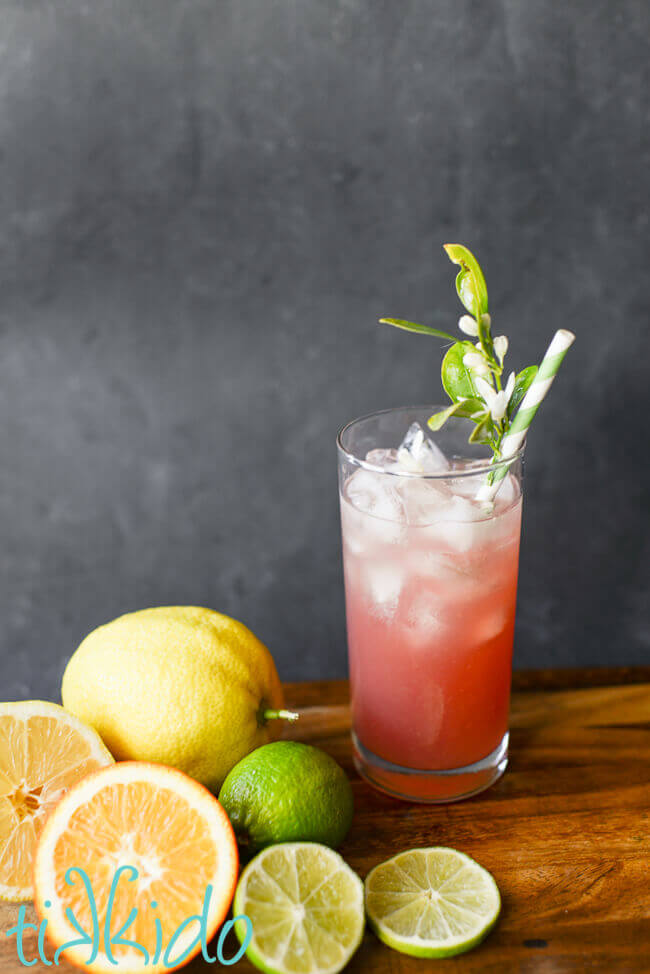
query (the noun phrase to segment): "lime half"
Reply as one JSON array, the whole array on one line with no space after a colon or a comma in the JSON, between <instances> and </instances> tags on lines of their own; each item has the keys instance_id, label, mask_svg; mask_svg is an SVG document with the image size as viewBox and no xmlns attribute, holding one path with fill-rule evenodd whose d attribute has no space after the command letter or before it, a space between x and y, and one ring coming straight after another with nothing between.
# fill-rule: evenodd
<instances>
[{"instance_id":1,"label":"lime half","mask_svg":"<svg viewBox=\"0 0 650 974\"><path fill-rule=\"evenodd\" d=\"M359 878L333 850L317 843L286 843L266 848L244 869L235 894L234 915L247 914L252 924L252 938L246 952L248 959L260 970L269 974L336 974L344 968L361 943L365 923L363 886ZM236 921L235 928L238 938L243 944L248 925L243 921Z\"/></svg>"},{"instance_id":2,"label":"lime half","mask_svg":"<svg viewBox=\"0 0 650 974\"><path fill-rule=\"evenodd\" d=\"M381 941L401 952L419 957L439 958L462 953L477 945L489 932L498 919L501 903L498 888L491 874L468 856L451 848L434 847L406 851L378 865L367 876L365 884L366 910L370 924Z\"/></svg>"}]
</instances>

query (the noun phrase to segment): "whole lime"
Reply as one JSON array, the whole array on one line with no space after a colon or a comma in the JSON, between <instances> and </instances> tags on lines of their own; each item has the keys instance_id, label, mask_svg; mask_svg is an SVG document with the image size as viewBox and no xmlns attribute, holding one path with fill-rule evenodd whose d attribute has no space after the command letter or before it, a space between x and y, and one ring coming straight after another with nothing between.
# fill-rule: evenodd
<instances>
[{"instance_id":1,"label":"whole lime","mask_svg":"<svg viewBox=\"0 0 650 974\"><path fill-rule=\"evenodd\" d=\"M219 794L219 799L230 819L240 844L252 854L272 844L297 841L316 842L335 848L341 844L350 829L353 815L353 797L350 783L345 773L333 758L318 748L300 742L280 741L261 746L240 761L228 774Z\"/></svg>"}]
</instances>

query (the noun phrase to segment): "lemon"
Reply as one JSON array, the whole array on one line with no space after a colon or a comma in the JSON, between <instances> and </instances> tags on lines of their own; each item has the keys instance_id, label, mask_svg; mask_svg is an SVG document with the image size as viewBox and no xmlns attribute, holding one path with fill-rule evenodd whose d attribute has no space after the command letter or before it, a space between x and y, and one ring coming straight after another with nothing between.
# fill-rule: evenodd
<instances>
[{"instance_id":1,"label":"lemon","mask_svg":"<svg viewBox=\"0 0 650 974\"><path fill-rule=\"evenodd\" d=\"M0 703L0 899L18 901L32 899L32 871L34 851L48 817L69 788L90 773L113 763L113 759L95 731L58 706L48 702L35 701Z\"/></svg>"},{"instance_id":2,"label":"lemon","mask_svg":"<svg viewBox=\"0 0 650 974\"><path fill-rule=\"evenodd\" d=\"M379 939L395 950L418 957L441 958L466 952L481 942L497 921L500 910L500 897L497 885L490 873L468 856L451 848L433 847L403 852L375 867L368 875L365 882L366 909L369 922Z\"/></svg>"},{"instance_id":3,"label":"lemon","mask_svg":"<svg viewBox=\"0 0 650 974\"><path fill-rule=\"evenodd\" d=\"M170 765L189 775L216 792L231 768L246 754L278 736L280 724L276 718L293 716L282 710L283 693L275 665L267 648L242 623L209 609L196 607L158 607L124 615L88 634L70 660L63 676L62 695L65 708L94 728L117 760L142 760Z\"/></svg>"},{"instance_id":4,"label":"lemon","mask_svg":"<svg viewBox=\"0 0 650 974\"><path fill-rule=\"evenodd\" d=\"M293 841L306 841L322 843L336 849L348 833L353 817L353 798L351 786L345 773L333 758L320 749L300 742L278 741L259 748L244 758L230 771L219 793L219 800L227 812L240 844L249 852L255 852L271 844Z\"/></svg>"},{"instance_id":5,"label":"lemon","mask_svg":"<svg viewBox=\"0 0 650 974\"><path fill-rule=\"evenodd\" d=\"M250 923L236 919L235 931L241 943L253 933L245 953L253 965L266 974L336 974L345 967L361 943L365 924L362 882L336 852L322 845L311 843L287 843L269 847L252 860L242 873L234 899L233 914L237 917L248 916Z\"/></svg>"}]
</instances>

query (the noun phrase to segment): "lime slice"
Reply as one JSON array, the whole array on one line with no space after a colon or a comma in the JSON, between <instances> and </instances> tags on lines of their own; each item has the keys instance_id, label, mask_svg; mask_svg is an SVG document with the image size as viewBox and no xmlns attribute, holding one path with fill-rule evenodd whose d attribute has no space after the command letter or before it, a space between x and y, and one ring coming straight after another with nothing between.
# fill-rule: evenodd
<instances>
[{"instance_id":1,"label":"lime slice","mask_svg":"<svg viewBox=\"0 0 650 974\"><path fill-rule=\"evenodd\" d=\"M468 856L451 848L434 847L406 851L380 864L369 873L365 881L366 909L370 924L380 940L398 951L418 957L439 958L462 953L477 945L496 923L500 910L500 897L498 888L491 874Z\"/></svg>"},{"instance_id":2,"label":"lime slice","mask_svg":"<svg viewBox=\"0 0 650 974\"><path fill-rule=\"evenodd\" d=\"M268 847L249 863L242 873L234 899L234 915L247 914L252 924L252 938L246 952L248 959L265 974L335 974L343 969L361 943L365 923L363 886L359 878L333 850L317 843L285 843ZM243 944L249 927L244 921L236 921L235 928L238 938Z\"/></svg>"}]
</instances>

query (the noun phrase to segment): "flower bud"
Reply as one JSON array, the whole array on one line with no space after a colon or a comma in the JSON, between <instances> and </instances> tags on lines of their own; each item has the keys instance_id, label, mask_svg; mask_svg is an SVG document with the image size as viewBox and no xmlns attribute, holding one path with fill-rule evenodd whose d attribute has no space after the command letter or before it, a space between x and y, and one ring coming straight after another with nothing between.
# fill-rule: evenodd
<instances>
[{"instance_id":1,"label":"flower bud","mask_svg":"<svg viewBox=\"0 0 650 974\"><path fill-rule=\"evenodd\" d=\"M459 329L464 333L470 336L474 337L478 336L478 325L475 319L469 315L463 315L459 320L458 325Z\"/></svg>"},{"instance_id":2,"label":"flower bud","mask_svg":"<svg viewBox=\"0 0 650 974\"><path fill-rule=\"evenodd\" d=\"M468 352L463 357L463 362L467 367L471 371L477 375L485 375L489 374L490 370L484 358L481 354Z\"/></svg>"},{"instance_id":3,"label":"flower bud","mask_svg":"<svg viewBox=\"0 0 650 974\"><path fill-rule=\"evenodd\" d=\"M505 335L501 335L494 338L493 342L495 354L501 365L503 365L503 362L508 349L508 339Z\"/></svg>"}]
</instances>

